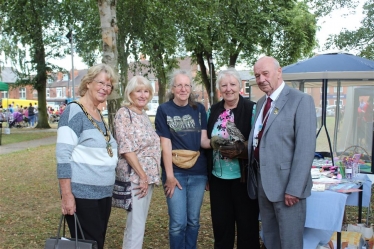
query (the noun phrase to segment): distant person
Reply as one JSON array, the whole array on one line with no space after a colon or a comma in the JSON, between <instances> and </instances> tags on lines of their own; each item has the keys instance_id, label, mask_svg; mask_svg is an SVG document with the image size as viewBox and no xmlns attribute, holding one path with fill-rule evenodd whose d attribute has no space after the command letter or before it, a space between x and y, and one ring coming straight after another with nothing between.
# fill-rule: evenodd
<instances>
[{"instance_id":1,"label":"distant person","mask_svg":"<svg viewBox=\"0 0 374 249\"><path fill-rule=\"evenodd\" d=\"M16 125L17 122L19 124L16 126L20 127L20 124L23 120L23 115L19 112L17 111L13 113L13 121L9 124L9 128L11 128Z\"/></svg>"},{"instance_id":2,"label":"distant person","mask_svg":"<svg viewBox=\"0 0 374 249\"><path fill-rule=\"evenodd\" d=\"M38 116L39 112L37 103L34 103L34 109L35 119L35 123L38 123Z\"/></svg>"},{"instance_id":3,"label":"distant person","mask_svg":"<svg viewBox=\"0 0 374 249\"><path fill-rule=\"evenodd\" d=\"M115 170L117 163L117 144L107 124L98 109L98 105L105 102L113 90L113 86L117 81L117 77L112 68L104 64L99 64L88 69L87 74L83 77L79 87L80 101L69 104L61 117L58 125L56 149L57 171L61 194L61 209L66 218L72 238L75 238L74 213L78 216L85 239L97 241L99 249L103 249L111 210L113 188L115 180ZM83 238L79 230L77 238Z\"/></svg>"},{"instance_id":4,"label":"distant person","mask_svg":"<svg viewBox=\"0 0 374 249\"><path fill-rule=\"evenodd\" d=\"M306 198L311 195L312 181L310 170L314 158L316 143L316 118L314 101L311 96L289 86L285 84L282 78L282 70L278 61L271 57L266 56L259 59L254 66L254 73L257 85L266 94L257 103L255 124L252 129L249 138L253 146L249 151L250 158L253 158L251 166L257 171L258 196L264 243L268 249L295 249L303 248L303 234L306 217Z\"/></svg>"},{"instance_id":5,"label":"distant person","mask_svg":"<svg viewBox=\"0 0 374 249\"><path fill-rule=\"evenodd\" d=\"M358 133L359 143L363 146L367 148L367 149L370 148L371 143L370 138L373 131L373 98L371 95L367 101L365 101L361 99L360 105L358 108Z\"/></svg>"},{"instance_id":6,"label":"distant person","mask_svg":"<svg viewBox=\"0 0 374 249\"><path fill-rule=\"evenodd\" d=\"M4 111L1 107L0 109L0 123L7 121L6 120L5 113L4 115Z\"/></svg>"},{"instance_id":7,"label":"distant person","mask_svg":"<svg viewBox=\"0 0 374 249\"><path fill-rule=\"evenodd\" d=\"M23 114L24 120L28 127L29 125L29 121L28 108L25 106L23 109Z\"/></svg>"},{"instance_id":8,"label":"distant person","mask_svg":"<svg viewBox=\"0 0 374 249\"><path fill-rule=\"evenodd\" d=\"M35 109L32 105L32 103L30 103L28 109L28 115L29 123L29 127L34 127L35 121Z\"/></svg>"},{"instance_id":9,"label":"distant person","mask_svg":"<svg viewBox=\"0 0 374 249\"><path fill-rule=\"evenodd\" d=\"M59 111L59 115L62 115L66 107L66 104L62 104L64 105L61 105Z\"/></svg>"},{"instance_id":10,"label":"distant person","mask_svg":"<svg viewBox=\"0 0 374 249\"><path fill-rule=\"evenodd\" d=\"M123 241L123 248L128 249L139 249L143 247L143 243L146 221L154 187L160 184L161 178L159 169L161 153L160 148L160 140L154 129L152 124L145 110L153 95L153 89L151 83L145 78L141 76L134 76L127 84L124 94L124 101L121 108L117 112L115 116L115 124L116 138L118 145L118 149L119 159L116 170L116 180L126 183L130 191L127 201L123 201L127 214L126 226ZM113 203L117 199L113 199Z\"/></svg>"},{"instance_id":11,"label":"distant person","mask_svg":"<svg viewBox=\"0 0 374 249\"><path fill-rule=\"evenodd\" d=\"M365 100L363 99L365 98L361 98L360 101L359 107L361 110L365 108L364 107L366 104Z\"/></svg>"},{"instance_id":12,"label":"distant person","mask_svg":"<svg viewBox=\"0 0 374 249\"><path fill-rule=\"evenodd\" d=\"M10 105L9 103L8 110L12 115L14 111L14 109L11 104Z\"/></svg>"}]
</instances>

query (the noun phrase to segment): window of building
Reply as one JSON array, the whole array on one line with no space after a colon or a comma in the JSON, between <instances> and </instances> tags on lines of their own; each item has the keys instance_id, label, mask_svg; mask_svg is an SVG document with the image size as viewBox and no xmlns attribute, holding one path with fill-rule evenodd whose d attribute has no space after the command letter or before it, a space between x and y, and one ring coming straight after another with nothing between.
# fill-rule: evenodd
<instances>
[{"instance_id":1,"label":"window of building","mask_svg":"<svg viewBox=\"0 0 374 249\"><path fill-rule=\"evenodd\" d=\"M1 98L8 98L8 92L6 91L2 91L1 94Z\"/></svg>"},{"instance_id":2,"label":"window of building","mask_svg":"<svg viewBox=\"0 0 374 249\"><path fill-rule=\"evenodd\" d=\"M19 92L20 98L21 99L26 99L26 88L22 87L24 88L20 88Z\"/></svg>"},{"instance_id":3,"label":"window of building","mask_svg":"<svg viewBox=\"0 0 374 249\"><path fill-rule=\"evenodd\" d=\"M54 82L54 80L52 78L48 77L47 79L47 83L50 84Z\"/></svg>"},{"instance_id":4,"label":"window of building","mask_svg":"<svg viewBox=\"0 0 374 249\"><path fill-rule=\"evenodd\" d=\"M245 93L249 94L250 92L250 84L247 80L245 83Z\"/></svg>"},{"instance_id":5,"label":"window of building","mask_svg":"<svg viewBox=\"0 0 374 249\"><path fill-rule=\"evenodd\" d=\"M63 87L62 90L62 97L64 97L65 99L66 95L66 87Z\"/></svg>"},{"instance_id":6,"label":"window of building","mask_svg":"<svg viewBox=\"0 0 374 249\"><path fill-rule=\"evenodd\" d=\"M69 78L68 74L64 74L63 77L62 81L63 80L64 81L68 81L69 79Z\"/></svg>"},{"instance_id":7,"label":"window of building","mask_svg":"<svg viewBox=\"0 0 374 249\"><path fill-rule=\"evenodd\" d=\"M33 98L36 99L38 98L38 94L37 90L33 90Z\"/></svg>"},{"instance_id":8,"label":"window of building","mask_svg":"<svg viewBox=\"0 0 374 249\"><path fill-rule=\"evenodd\" d=\"M57 98L62 97L62 88L56 88L56 96Z\"/></svg>"},{"instance_id":9,"label":"window of building","mask_svg":"<svg viewBox=\"0 0 374 249\"><path fill-rule=\"evenodd\" d=\"M46 90L46 97L49 98L50 96L50 89L48 87Z\"/></svg>"}]
</instances>

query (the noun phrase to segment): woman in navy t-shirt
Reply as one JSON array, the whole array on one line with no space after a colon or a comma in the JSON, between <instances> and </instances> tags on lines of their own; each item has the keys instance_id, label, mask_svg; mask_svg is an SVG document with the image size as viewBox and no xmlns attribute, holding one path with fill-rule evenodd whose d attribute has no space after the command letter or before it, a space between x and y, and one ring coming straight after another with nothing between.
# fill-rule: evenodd
<instances>
[{"instance_id":1,"label":"woman in navy t-shirt","mask_svg":"<svg viewBox=\"0 0 374 249\"><path fill-rule=\"evenodd\" d=\"M162 154L161 165L163 170L162 177L168 207L169 219L169 236L170 248L175 249L191 249L196 247L199 228L200 210L203 200L207 179L207 160L201 148L210 148L210 141L207 136L207 119L205 109L203 105L194 101L191 95L192 89L192 78L186 71L178 70L172 73L170 85L171 89L171 96L169 101L159 106L157 112L155 121L156 131L161 140ZM200 154L194 166L188 169L182 169L172 163L172 150L179 150L200 151Z\"/></svg>"}]
</instances>

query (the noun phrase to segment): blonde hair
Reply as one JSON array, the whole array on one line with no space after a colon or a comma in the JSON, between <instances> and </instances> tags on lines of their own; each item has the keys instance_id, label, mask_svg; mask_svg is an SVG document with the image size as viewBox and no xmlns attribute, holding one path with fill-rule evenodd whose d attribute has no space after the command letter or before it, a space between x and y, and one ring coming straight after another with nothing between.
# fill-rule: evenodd
<instances>
[{"instance_id":1,"label":"blonde hair","mask_svg":"<svg viewBox=\"0 0 374 249\"><path fill-rule=\"evenodd\" d=\"M154 92L153 88L151 84L145 77L141 76L135 76L131 78L127 85L125 89L124 96L124 101L122 102L122 106L128 107L134 103L130 96L131 93L136 90L140 87L144 86L150 93L148 98L147 103L148 104L150 100L152 100ZM148 107L146 106L145 105L144 110L148 110Z\"/></svg>"},{"instance_id":2,"label":"blonde hair","mask_svg":"<svg viewBox=\"0 0 374 249\"><path fill-rule=\"evenodd\" d=\"M78 89L79 94L82 98L85 95L88 89L87 86L90 82L91 84L96 76L102 72L105 72L112 85L112 89L111 92L112 92L114 88L114 84L118 82L118 77L116 73L114 72L113 68L108 65L104 64L98 64L89 68L87 73L82 79Z\"/></svg>"}]
</instances>

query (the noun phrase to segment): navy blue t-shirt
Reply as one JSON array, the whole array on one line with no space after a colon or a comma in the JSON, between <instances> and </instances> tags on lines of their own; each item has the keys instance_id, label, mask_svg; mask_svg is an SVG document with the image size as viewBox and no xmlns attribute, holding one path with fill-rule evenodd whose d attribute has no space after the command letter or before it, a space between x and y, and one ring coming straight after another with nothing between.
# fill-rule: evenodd
<instances>
[{"instance_id":1,"label":"navy blue t-shirt","mask_svg":"<svg viewBox=\"0 0 374 249\"><path fill-rule=\"evenodd\" d=\"M201 130L207 130L207 118L205 109L203 105L199 103L196 110L189 105L181 106L176 105L172 100L160 105L157 110L155 121L155 126L157 134L161 137L167 138L171 140L172 150L180 149L196 151L200 151L200 155L194 166L189 169L181 169L173 164L173 169L174 173L182 173L200 175L207 175L207 159L201 147ZM161 157L161 165L164 170L164 165Z\"/></svg>"}]
</instances>

